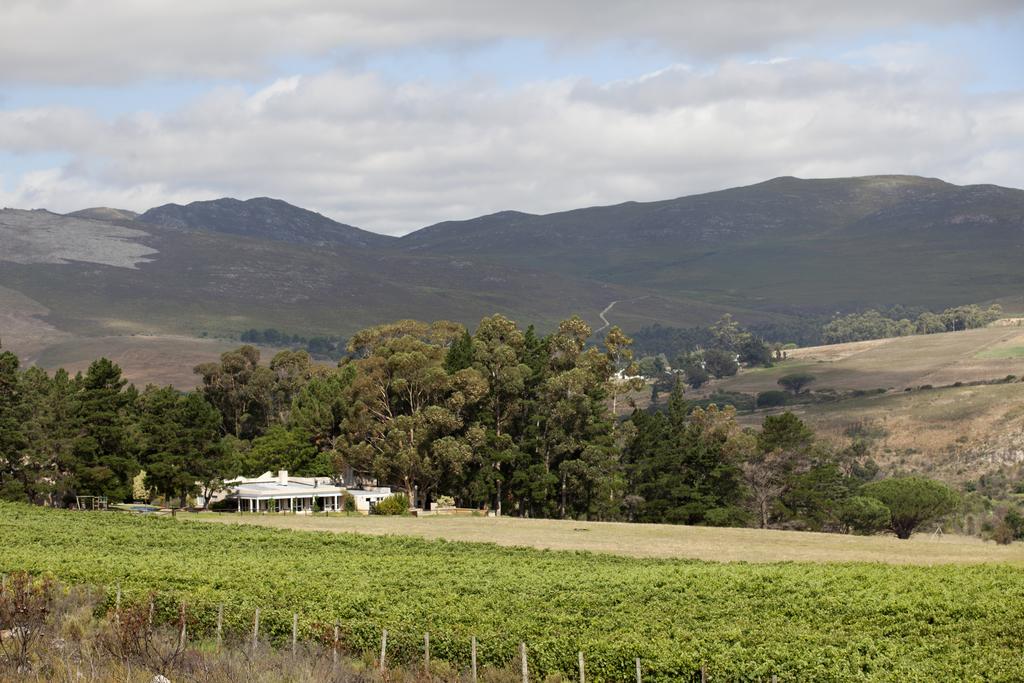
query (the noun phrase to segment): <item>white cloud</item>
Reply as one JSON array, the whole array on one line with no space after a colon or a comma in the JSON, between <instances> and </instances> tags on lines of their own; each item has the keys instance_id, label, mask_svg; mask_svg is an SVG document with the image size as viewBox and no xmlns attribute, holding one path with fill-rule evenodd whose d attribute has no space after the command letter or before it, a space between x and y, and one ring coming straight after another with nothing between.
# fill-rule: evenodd
<instances>
[{"instance_id":1,"label":"white cloud","mask_svg":"<svg viewBox=\"0 0 1024 683\"><path fill-rule=\"evenodd\" d=\"M882 173L921 173L954 181L1024 186L1024 94L965 95L961 83L944 71L792 59L752 63L729 61L712 70L669 68L636 80L601 84L563 79L505 88L472 82L458 84L392 83L373 74L338 70L276 81L252 95L240 88L217 88L169 114L140 113L110 121L76 108L41 108L0 112L0 149L29 154L62 153L73 159L66 166L8 178L0 204L68 210L102 204L138 210L169 201L186 201L222 196L276 196L369 229L398 233L444 219L469 217L503 209L542 212L629 200L652 200L717 189L787 174L809 177Z\"/></svg>"},{"instance_id":2,"label":"white cloud","mask_svg":"<svg viewBox=\"0 0 1024 683\"><path fill-rule=\"evenodd\" d=\"M911 25L939 26L1020 10L1019 0L862 0L855 2L732 0L650 0L639 4L614 0L432 0L202 0L5 0L0 28L0 83L120 83L149 78L264 78L274 60L291 57L322 58L343 53L369 53L413 47L456 50L496 40L522 38L541 39L556 47L591 46L610 42L655 46L674 53L712 59Z\"/></svg>"}]
</instances>

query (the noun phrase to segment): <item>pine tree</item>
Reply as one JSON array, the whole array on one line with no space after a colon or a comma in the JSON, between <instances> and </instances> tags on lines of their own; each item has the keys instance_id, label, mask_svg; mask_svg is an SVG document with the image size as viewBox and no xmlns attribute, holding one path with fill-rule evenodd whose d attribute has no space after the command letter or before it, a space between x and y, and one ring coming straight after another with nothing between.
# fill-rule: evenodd
<instances>
[{"instance_id":1,"label":"pine tree","mask_svg":"<svg viewBox=\"0 0 1024 683\"><path fill-rule=\"evenodd\" d=\"M23 425L28 416L28 410L22 390L19 372L19 359L12 353L3 351L0 355L0 498L11 500L22 500L31 499L31 484L28 480L31 476L25 467L27 458L26 451L28 444Z\"/></svg>"},{"instance_id":2,"label":"pine tree","mask_svg":"<svg viewBox=\"0 0 1024 683\"><path fill-rule=\"evenodd\" d=\"M120 368L108 359L102 358L91 364L85 375L76 379L77 389L72 410L75 435L72 441L70 469L73 477L73 486L81 495L103 495L114 501L129 500L133 492L132 480L139 470L129 435L133 393L125 391L126 381L122 378Z\"/></svg>"},{"instance_id":3,"label":"pine tree","mask_svg":"<svg viewBox=\"0 0 1024 683\"><path fill-rule=\"evenodd\" d=\"M444 363L445 370L449 374L453 374L461 370L471 367L473 362L473 339L467 329L462 336L452 343L447 352Z\"/></svg>"}]
</instances>

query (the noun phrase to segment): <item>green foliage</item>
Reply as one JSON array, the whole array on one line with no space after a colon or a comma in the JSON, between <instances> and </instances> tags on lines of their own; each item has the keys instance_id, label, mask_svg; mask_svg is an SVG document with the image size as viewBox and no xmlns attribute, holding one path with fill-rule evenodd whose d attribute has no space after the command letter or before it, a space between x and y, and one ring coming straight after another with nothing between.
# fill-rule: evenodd
<instances>
[{"instance_id":1,"label":"green foliage","mask_svg":"<svg viewBox=\"0 0 1024 683\"><path fill-rule=\"evenodd\" d=\"M777 380L777 384L782 387L791 392L794 396L798 396L808 385L815 381L816 377L812 374L805 372L797 372L784 375Z\"/></svg>"},{"instance_id":2,"label":"green foliage","mask_svg":"<svg viewBox=\"0 0 1024 683\"><path fill-rule=\"evenodd\" d=\"M293 348L302 347L312 358L338 360L344 356L346 339L336 336L314 336L309 338L296 334L283 333L276 329L270 328L260 330L253 328L242 333L239 340L246 344L264 344L274 346L281 346Z\"/></svg>"},{"instance_id":3,"label":"green foliage","mask_svg":"<svg viewBox=\"0 0 1024 683\"><path fill-rule=\"evenodd\" d=\"M710 377L708 373L701 364L694 362L690 362L684 366L684 375L687 385L695 389L697 389L706 384Z\"/></svg>"},{"instance_id":4,"label":"green foliage","mask_svg":"<svg viewBox=\"0 0 1024 683\"><path fill-rule=\"evenodd\" d=\"M823 327L823 335L825 343L831 344L903 336L914 334L929 334L979 328L989 324L1002 316L1001 306L993 305L986 309L973 304L949 308L937 314L929 311L922 312L914 322L906 318L896 319L886 316L875 310L869 310L862 313L855 313L836 318Z\"/></svg>"},{"instance_id":5,"label":"green foliage","mask_svg":"<svg viewBox=\"0 0 1024 683\"><path fill-rule=\"evenodd\" d=\"M467 330L462 337L458 338L450 347L445 357L444 365L447 372L451 374L470 367L473 362L473 338Z\"/></svg>"},{"instance_id":6,"label":"green foliage","mask_svg":"<svg viewBox=\"0 0 1024 683\"><path fill-rule=\"evenodd\" d=\"M341 507L344 512L353 513L357 511L356 501L354 496L346 490L341 497Z\"/></svg>"},{"instance_id":7,"label":"green foliage","mask_svg":"<svg viewBox=\"0 0 1024 683\"><path fill-rule=\"evenodd\" d=\"M738 371L739 366L735 358L735 353L730 351L718 348L712 348L704 351L702 355L705 368L709 374L718 379L735 375Z\"/></svg>"},{"instance_id":8,"label":"green foliage","mask_svg":"<svg viewBox=\"0 0 1024 683\"><path fill-rule=\"evenodd\" d=\"M343 648L356 653L379 652L381 627L389 630L388 654L398 661L422 661L423 632L430 631L432 656L466 670L471 636L477 636L479 664L504 667L526 641L533 677L573 677L579 650L586 654L588 680L633 681L634 657L642 658L645 681L699 680L702 664L711 680L740 680L861 681L1019 680L1024 639L1020 570L1011 566L900 566L869 563L721 563L623 558L600 553L570 553L393 537L278 531L251 526L187 523L166 519L65 512L0 503L1 573L19 571L107 587L109 608L115 584L121 583L123 604L148 606L150 592L157 591L156 621L173 623L181 600L188 604L190 635L213 638L218 606L223 603L226 635L242 639L251 634L254 609L260 607L261 633L283 645L290 639L293 613L299 613L299 638L315 638L327 624L340 623ZM214 552L217 561L195 563Z\"/></svg>"},{"instance_id":9,"label":"green foliage","mask_svg":"<svg viewBox=\"0 0 1024 683\"><path fill-rule=\"evenodd\" d=\"M756 406L759 408L784 406L788 401L788 396L786 392L777 390L770 390L759 392L756 397Z\"/></svg>"},{"instance_id":10,"label":"green foliage","mask_svg":"<svg viewBox=\"0 0 1024 683\"><path fill-rule=\"evenodd\" d=\"M26 450L29 444L24 429L24 424L29 417L30 407L26 401L19 372L19 359L11 352L0 352L0 499L15 500L31 500L29 477L36 479L25 467Z\"/></svg>"},{"instance_id":11,"label":"green foliage","mask_svg":"<svg viewBox=\"0 0 1024 683\"><path fill-rule=\"evenodd\" d=\"M891 521L891 514L887 506L878 499L866 496L852 496L842 504L839 513L839 520L855 533L867 535L878 533L889 528Z\"/></svg>"},{"instance_id":12,"label":"green foliage","mask_svg":"<svg viewBox=\"0 0 1024 683\"><path fill-rule=\"evenodd\" d=\"M84 376L76 380L77 389L71 407L71 416L76 432L70 443L72 487L80 494L108 496L112 502L130 500L133 492L132 481L139 469L130 429L137 395L133 388L126 389L127 382L122 378L120 368L107 359L101 358L91 364Z\"/></svg>"},{"instance_id":13,"label":"green foliage","mask_svg":"<svg viewBox=\"0 0 1024 683\"><path fill-rule=\"evenodd\" d=\"M140 461L146 473L145 482L147 487L164 495L168 499L178 495L181 506L185 505L188 496L202 490L206 498L218 487L221 480L229 475L230 453L221 439L221 415L198 393L182 395L171 387L162 388L148 387L140 398L140 413L138 423L141 444Z\"/></svg>"},{"instance_id":14,"label":"green foliage","mask_svg":"<svg viewBox=\"0 0 1024 683\"><path fill-rule=\"evenodd\" d=\"M812 430L792 412L787 411L778 415L771 415L764 418L761 432L758 436L758 446L764 452L776 450L796 450L809 448L813 442L814 434Z\"/></svg>"},{"instance_id":15,"label":"green foliage","mask_svg":"<svg viewBox=\"0 0 1024 683\"><path fill-rule=\"evenodd\" d=\"M861 488L861 495L875 498L887 506L891 513L890 530L902 539L908 539L917 527L953 512L959 504L960 498L956 492L943 483L921 477L903 477L887 479L867 484Z\"/></svg>"},{"instance_id":16,"label":"green foliage","mask_svg":"<svg viewBox=\"0 0 1024 683\"><path fill-rule=\"evenodd\" d=\"M255 474L271 471L286 470L294 476L330 476L334 473L331 461L322 455L303 433L278 426L273 426L265 434L253 440L251 449L241 456L241 466L243 471Z\"/></svg>"},{"instance_id":17,"label":"green foliage","mask_svg":"<svg viewBox=\"0 0 1024 683\"><path fill-rule=\"evenodd\" d=\"M754 440L738 427L733 410L698 409L688 413L679 395L672 398L667 413L646 414L637 410L631 419L637 433L622 456L628 471L627 479L629 492L638 498L630 514L634 521L721 525L738 521L745 516L739 507L743 498L739 464L754 446Z\"/></svg>"},{"instance_id":18,"label":"green foliage","mask_svg":"<svg viewBox=\"0 0 1024 683\"><path fill-rule=\"evenodd\" d=\"M375 504L371 509L371 514L392 516L397 515L405 515L409 514L410 507L409 500L404 494L398 493L387 497Z\"/></svg>"},{"instance_id":19,"label":"green foliage","mask_svg":"<svg viewBox=\"0 0 1024 683\"><path fill-rule=\"evenodd\" d=\"M236 350L223 353L219 362L202 364L195 368L195 372L201 376L203 393L206 399L219 410L224 419L223 428L225 433L233 435L237 438L251 438L261 434L272 418L275 376L272 369L259 365L260 352L252 346L243 346Z\"/></svg>"}]
</instances>

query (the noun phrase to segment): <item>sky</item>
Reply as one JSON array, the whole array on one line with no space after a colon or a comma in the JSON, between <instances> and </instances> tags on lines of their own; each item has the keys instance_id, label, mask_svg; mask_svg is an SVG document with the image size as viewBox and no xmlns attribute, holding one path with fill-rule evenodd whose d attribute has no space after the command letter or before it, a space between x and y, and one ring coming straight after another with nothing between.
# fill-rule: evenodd
<instances>
[{"instance_id":1,"label":"sky","mask_svg":"<svg viewBox=\"0 0 1024 683\"><path fill-rule=\"evenodd\" d=\"M0 206L68 211L100 205L139 211L169 202L272 196L373 231L398 235L443 220L470 218L507 209L543 213L594 205L663 199L748 184L787 174L808 178L895 173L938 177L957 184L984 183L1024 188L1024 0L862 0L858 2L731 0L559 0L203 0L0 0Z\"/></svg>"}]
</instances>

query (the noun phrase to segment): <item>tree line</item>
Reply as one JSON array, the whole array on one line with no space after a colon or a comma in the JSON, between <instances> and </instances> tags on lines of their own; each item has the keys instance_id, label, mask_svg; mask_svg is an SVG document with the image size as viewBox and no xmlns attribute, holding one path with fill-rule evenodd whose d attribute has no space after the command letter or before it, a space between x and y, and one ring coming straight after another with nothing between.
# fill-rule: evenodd
<instances>
[{"instance_id":1,"label":"tree line","mask_svg":"<svg viewBox=\"0 0 1024 683\"><path fill-rule=\"evenodd\" d=\"M828 344L850 342L919 334L929 334L967 330L983 327L1000 318L1003 310L997 303L986 308L973 304L948 308L939 313L925 311L919 314L916 319L888 317L875 310L851 314L833 319L823 329L823 340Z\"/></svg>"},{"instance_id":2,"label":"tree line","mask_svg":"<svg viewBox=\"0 0 1024 683\"><path fill-rule=\"evenodd\" d=\"M810 315L770 322L761 322L740 326L739 330L766 348L773 354L790 346L811 346L903 336L967 330L986 326L1001 317L1002 309L997 303L985 308L976 304L949 307L938 313L927 310L897 306L881 310L872 309L829 318L816 315ZM648 359L643 367L647 372L654 369L653 363L660 358L663 365L682 365L686 358L705 349L717 348L719 337L714 329L724 321L732 321L732 317L728 313L714 325L679 328L656 324L642 328L634 334L636 355L642 360Z\"/></svg>"},{"instance_id":3,"label":"tree line","mask_svg":"<svg viewBox=\"0 0 1024 683\"><path fill-rule=\"evenodd\" d=\"M245 345L195 369L201 384L191 393L151 385L140 391L126 382L116 364L102 358L78 375L20 367L16 355L0 353L0 497L66 506L78 495L103 495L116 502L145 496L184 500L219 489L225 479L283 468L298 475L375 479L402 489L417 506L429 507L439 495L452 496L459 505L520 516L795 528L831 531L872 531L893 526L893 505L863 494L882 475L862 445L838 450L820 439L792 413L766 417L760 431L741 427L732 408L693 407L676 383L664 411L616 417L639 387L630 338L613 326L598 345L589 343L592 328L574 316L545 336L497 314L483 319L472 333L457 323L405 320L366 329L350 338L346 357L335 367L314 363L306 351L281 351L264 365L256 348ZM715 330L722 343L741 349L746 338L729 319ZM146 473L141 491L133 481L140 472Z\"/></svg>"},{"instance_id":4,"label":"tree line","mask_svg":"<svg viewBox=\"0 0 1024 683\"><path fill-rule=\"evenodd\" d=\"M252 328L241 333L240 341L247 344L261 344L273 346L284 346L293 350L304 349L314 358L323 359L338 360L345 355L346 338L342 337L321 335L308 338L297 334L290 334L280 331L275 328L268 328L261 330Z\"/></svg>"}]
</instances>

